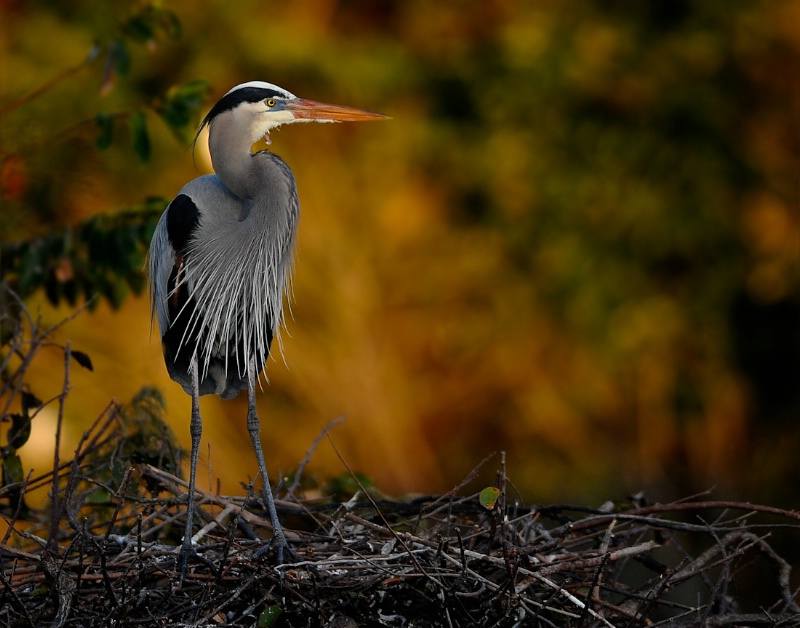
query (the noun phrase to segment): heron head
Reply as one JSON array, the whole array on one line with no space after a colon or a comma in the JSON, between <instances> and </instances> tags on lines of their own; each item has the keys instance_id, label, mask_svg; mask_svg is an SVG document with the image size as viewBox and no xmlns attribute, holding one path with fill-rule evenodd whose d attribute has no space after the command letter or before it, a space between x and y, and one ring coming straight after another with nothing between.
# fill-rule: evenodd
<instances>
[{"instance_id":1,"label":"heron head","mask_svg":"<svg viewBox=\"0 0 800 628\"><path fill-rule=\"evenodd\" d=\"M269 144L269 132L282 125L300 122L324 122L365 121L388 118L383 115L349 107L313 101L299 98L290 92L276 85L260 81L252 81L238 85L225 94L212 108L202 122L198 134L205 127L214 125L215 120L224 118L235 132L247 135L251 144L263 138Z\"/></svg>"}]
</instances>

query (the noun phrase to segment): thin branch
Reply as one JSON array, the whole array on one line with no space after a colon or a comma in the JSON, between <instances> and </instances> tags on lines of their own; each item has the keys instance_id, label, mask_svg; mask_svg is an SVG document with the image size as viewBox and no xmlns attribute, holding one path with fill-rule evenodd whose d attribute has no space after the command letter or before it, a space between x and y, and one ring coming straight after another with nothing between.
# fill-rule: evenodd
<instances>
[{"instance_id":1,"label":"thin branch","mask_svg":"<svg viewBox=\"0 0 800 628\"><path fill-rule=\"evenodd\" d=\"M28 93L0 107L0 117L4 116L13 111L29 103L45 94L64 81L68 79L87 67L92 63L97 56L96 52L94 49L91 54L85 59L78 64L62 71L51 79Z\"/></svg>"}]
</instances>

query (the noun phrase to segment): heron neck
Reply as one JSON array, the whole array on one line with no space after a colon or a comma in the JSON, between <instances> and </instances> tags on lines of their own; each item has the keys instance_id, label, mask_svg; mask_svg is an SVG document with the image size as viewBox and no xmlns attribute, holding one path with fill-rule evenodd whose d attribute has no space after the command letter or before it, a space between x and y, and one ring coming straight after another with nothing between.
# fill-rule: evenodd
<instances>
[{"instance_id":1,"label":"heron neck","mask_svg":"<svg viewBox=\"0 0 800 628\"><path fill-rule=\"evenodd\" d=\"M214 170L223 183L240 199L255 199L262 193L265 186L276 172L271 173L270 160L256 159L252 152L252 146L263 134L263 129L254 127L246 128L237 125L235 117L222 115L216 118L210 125L208 143Z\"/></svg>"}]
</instances>

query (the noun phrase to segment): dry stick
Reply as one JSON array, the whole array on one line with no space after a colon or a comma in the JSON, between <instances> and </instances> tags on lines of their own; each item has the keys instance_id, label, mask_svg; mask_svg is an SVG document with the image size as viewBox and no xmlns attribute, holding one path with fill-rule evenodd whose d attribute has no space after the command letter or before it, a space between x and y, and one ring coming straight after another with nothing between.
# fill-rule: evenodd
<instances>
[{"instance_id":1,"label":"dry stick","mask_svg":"<svg viewBox=\"0 0 800 628\"><path fill-rule=\"evenodd\" d=\"M608 555L607 550L601 556L601 561L594 571L591 588L590 586L591 595L587 596L587 601L586 606L581 616L581 623L586 619L586 615L592 610L595 603L599 603L605 606L607 605L606 601L601 598L600 594L601 582L604 569L608 560Z\"/></svg>"},{"instance_id":2,"label":"dry stick","mask_svg":"<svg viewBox=\"0 0 800 628\"><path fill-rule=\"evenodd\" d=\"M18 303L20 310L27 320L31 335L30 341L24 342L20 341L15 351L22 358L22 363L11 376L10 380L16 380L15 386L11 390L4 406L0 412L0 416L5 416L8 412L11 404L22 387L22 377L40 347L46 345L45 340L54 332L72 320L89 307L94 298L90 299L84 304L78 308L69 316L40 332L40 318L35 322L26 308L22 299L12 290L6 286L2 286ZM27 343L30 347L27 354L23 354L19 347ZM9 384L3 385L3 392L7 392Z\"/></svg>"},{"instance_id":3,"label":"dry stick","mask_svg":"<svg viewBox=\"0 0 800 628\"><path fill-rule=\"evenodd\" d=\"M27 94L8 103L0 109L0 117L36 99L55 87L60 83L69 78L91 64L94 59L94 56L89 56L78 64L62 71L51 79Z\"/></svg>"},{"instance_id":4,"label":"dry stick","mask_svg":"<svg viewBox=\"0 0 800 628\"><path fill-rule=\"evenodd\" d=\"M72 579L63 571L63 562L51 575L54 581L54 592L56 597L58 609L56 615L51 624L51 628L61 628L67 621L72 605L76 586ZM67 553L65 551L65 559Z\"/></svg>"},{"instance_id":5,"label":"dry stick","mask_svg":"<svg viewBox=\"0 0 800 628\"><path fill-rule=\"evenodd\" d=\"M11 382L18 377L18 371L12 373L8 367L13 358L20 353L19 346L23 344L21 340L22 332L22 326L21 322L17 321L11 337L8 342L9 349L0 362L0 372L9 374L3 381L2 387L0 387L0 395L4 395L9 388ZM6 409L9 408L7 404Z\"/></svg>"},{"instance_id":6,"label":"dry stick","mask_svg":"<svg viewBox=\"0 0 800 628\"><path fill-rule=\"evenodd\" d=\"M749 533L740 533L747 536L748 545L737 547L732 554L728 554L715 561L711 560L714 554L724 549L725 540L733 534L740 534L736 532L728 535L723 539L717 539L718 545L714 546L700 557L693 559L687 552L685 556L685 563L678 569L674 570L669 578L663 578L659 584L648 592L648 599L652 596L651 602L671 605L660 597L663 591L676 586L694 577L701 577L712 595L705 605L707 613L716 599L714 595L717 590L717 586L712 584L706 577L707 571L721 565L727 568L733 559L740 556L749 549L755 545L750 537L759 538ZM689 607L673 602L671 606L688 610L685 614L671 619L669 623L682 617L699 613L701 606ZM642 617L645 607L640 607L637 616ZM659 622L653 625L660 625L664 622ZM701 623L706 626L706 620ZM786 568L790 570L787 563Z\"/></svg>"},{"instance_id":7,"label":"dry stick","mask_svg":"<svg viewBox=\"0 0 800 628\"><path fill-rule=\"evenodd\" d=\"M0 569L0 581L11 597L13 606L18 607L24 615L28 623L31 628L36 628L36 626L28 611L27 606L22 602L14 588L5 576L4 570Z\"/></svg>"},{"instance_id":8,"label":"dry stick","mask_svg":"<svg viewBox=\"0 0 800 628\"><path fill-rule=\"evenodd\" d=\"M722 566L719 577L712 584L712 579L707 568L699 573L709 592L709 601L701 618L701 623L705 624L710 612L712 603L719 599L718 592L723 580L729 577L729 571L732 560L738 555L742 555L743 551L738 551L734 554L724 556L719 562ZM725 524L725 516L728 511L724 509L712 524L707 524L708 528L708 533L714 540L720 548L724 551L723 541L719 538L717 524L721 527ZM701 521L705 520L701 514L697 516ZM747 513L748 516L754 513ZM724 607L720 606L720 610Z\"/></svg>"},{"instance_id":9,"label":"dry stick","mask_svg":"<svg viewBox=\"0 0 800 628\"><path fill-rule=\"evenodd\" d=\"M548 606L535 600L525 598L520 595L519 602L523 607L527 603L532 605L539 609L543 609L570 618L577 619L579 615L557 608ZM465 567L465 573L474 578L493 592L497 592L500 588L500 586L487 579L468 567ZM542 579L547 583L553 585L555 588L554 594L562 591L562 589L547 579ZM442 555L449 561L458 564L457 559L447 554ZM470 550L465 550L466 553L476 554L477 558L489 558ZM579 606L583 605L577 600ZM529 612L533 611L525 607Z\"/></svg>"},{"instance_id":10,"label":"dry stick","mask_svg":"<svg viewBox=\"0 0 800 628\"><path fill-rule=\"evenodd\" d=\"M603 560L597 567L594 574L591 590L591 595L589 598L589 604L595 601L601 601L601 583L605 566L608 560ZM607 559L611 539L616 522L614 519L607 528L599 549L599 553L606 559ZM586 618L583 612L581 622ZM588 610L589 605L587 605Z\"/></svg>"},{"instance_id":11,"label":"dry stick","mask_svg":"<svg viewBox=\"0 0 800 628\"><path fill-rule=\"evenodd\" d=\"M31 339L28 343L22 340L23 332L23 326L21 321L17 324L11 349L6 356L2 366L4 372L13 355L17 355L22 361L19 367L12 372L7 382L3 384L2 392L8 395L5 406L0 411L0 416L7 416L10 407L21 388L23 376L31 362L36 351L41 341L38 335L39 325L35 323L20 297L4 283L1 287L17 302L21 313L27 321L30 331ZM27 353L23 353L21 347L25 344L31 345Z\"/></svg>"},{"instance_id":12,"label":"dry stick","mask_svg":"<svg viewBox=\"0 0 800 628\"><path fill-rule=\"evenodd\" d=\"M479 462L459 484L446 493L440 496L434 501L427 505L427 508L431 508L444 500L457 493L473 480L474 480L481 468L491 460L496 454L496 452L492 452ZM432 514L436 510L432 510L427 513ZM446 506L450 504L449 503L444 505Z\"/></svg>"},{"instance_id":13,"label":"dry stick","mask_svg":"<svg viewBox=\"0 0 800 628\"><path fill-rule=\"evenodd\" d=\"M570 534L606 524L613 519L623 522L636 522L645 523L654 527L676 530L686 532L708 532L708 526L653 518L649 514L660 514L678 511L702 510L712 508L725 508L758 512L800 520L800 512L783 510L776 508L736 502L698 502L690 504L684 504L680 503L649 507L639 510L608 514L592 514L583 520L570 522L550 531L550 535L557 536L562 530ZM643 516L640 512L646 512Z\"/></svg>"},{"instance_id":14,"label":"dry stick","mask_svg":"<svg viewBox=\"0 0 800 628\"><path fill-rule=\"evenodd\" d=\"M2 394L7 395L5 404L0 412L0 416L5 416L9 413L10 408L23 386L23 376L32 361L39 344L38 339L34 338L30 341L31 348L24 354L21 349L21 345L26 343L15 337L13 350L9 351L6 358L6 362L10 361L11 357L16 353L21 359L21 364L12 372L7 381L3 386ZM29 323L34 329L34 324L31 320ZM5 371L5 363L3 367Z\"/></svg>"},{"instance_id":15,"label":"dry stick","mask_svg":"<svg viewBox=\"0 0 800 628\"><path fill-rule=\"evenodd\" d=\"M638 545L630 547L626 547L598 556L587 558L565 561L550 565L544 564L540 567L537 566L535 573L547 575L570 569L582 569L593 568L605 561L614 561L644 553L655 549L662 546L654 541L647 541ZM531 570L525 569L526 574Z\"/></svg>"},{"instance_id":16,"label":"dry stick","mask_svg":"<svg viewBox=\"0 0 800 628\"><path fill-rule=\"evenodd\" d=\"M178 486L187 488L186 482L167 472L144 463L141 466L143 476L150 477L159 481L173 493L177 496L179 492ZM221 496L196 487L196 492L201 495L201 500L197 504L206 503L210 503L224 509L232 503ZM270 521L252 513L246 510L242 510L241 518L247 523L269 528L271 527ZM301 534L290 530L285 530L287 539L295 541L301 540ZM276 504L291 506L295 505L287 502L282 502L276 499Z\"/></svg>"},{"instance_id":17,"label":"dry stick","mask_svg":"<svg viewBox=\"0 0 800 628\"><path fill-rule=\"evenodd\" d=\"M117 607L117 602L107 568L106 561L105 548L102 547L95 537L90 537L95 549L97 555L99 555L100 563L100 567L102 579L107 596L113 608Z\"/></svg>"},{"instance_id":18,"label":"dry stick","mask_svg":"<svg viewBox=\"0 0 800 628\"><path fill-rule=\"evenodd\" d=\"M219 561L220 567L217 571L217 583L221 583L222 579L233 566L235 562L233 559L230 564L226 566L231 549L234 545L235 541L235 532L242 520L241 516L244 506L240 506L232 523L228 527L226 540L222 552L221 557Z\"/></svg>"},{"instance_id":19,"label":"dry stick","mask_svg":"<svg viewBox=\"0 0 800 628\"><path fill-rule=\"evenodd\" d=\"M337 456L373 507L377 515L379 516L385 527L401 544L408 554L417 569L428 577L443 589L443 585L429 576L422 567L401 536L393 529L385 518L379 507L363 485L360 480L346 461L336 446L329 432L325 432L332 447Z\"/></svg>"},{"instance_id":20,"label":"dry stick","mask_svg":"<svg viewBox=\"0 0 800 628\"><path fill-rule=\"evenodd\" d=\"M87 493L83 493L77 497L75 505L74 511L69 507L74 494L80 472L80 464L83 459L80 452L80 443L74 454L67 484L64 493L64 512L69 523L76 532L85 532L85 524L82 526L77 520L77 516L83 506Z\"/></svg>"},{"instance_id":21,"label":"dry stick","mask_svg":"<svg viewBox=\"0 0 800 628\"><path fill-rule=\"evenodd\" d=\"M518 571L523 575L537 579L566 597L582 610L587 605L576 597L545 576L563 571L567 568L580 569L595 567L604 561L613 561L630 556L647 552L660 546L652 540L633 547L623 548L598 557L572 561L564 561L552 566L537 567L536 571L520 567ZM432 548L439 547L436 543L405 533L401 535L392 530L365 520L349 512L345 518L383 534L390 533L399 538L404 538ZM471 550L463 549L463 555L470 558L483 561L501 567L505 566L504 559L487 555ZM589 613L596 619L608 626L613 626L609 622L590 609ZM446 553L441 553L446 559L462 567L458 559ZM474 573L471 569L467 568L470 574ZM492 590L499 588L496 584Z\"/></svg>"},{"instance_id":22,"label":"dry stick","mask_svg":"<svg viewBox=\"0 0 800 628\"><path fill-rule=\"evenodd\" d=\"M112 399L106 406L87 432L84 433L79 444L78 449L82 458L106 441L100 442L100 439L104 434L119 417L121 405ZM92 439L86 446L85 452L80 449L92 431L97 431ZM100 427L95 430L101 418L107 414L107 419Z\"/></svg>"},{"instance_id":23,"label":"dry stick","mask_svg":"<svg viewBox=\"0 0 800 628\"><path fill-rule=\"evenodd\" d=\"M224 598L223 602L211 610L198 621L202 622L208 622L219 613L228 605L236 599L241 596L242 593L256 582L256 577L252 577L248 579L231 594L227 594L221 597Z\"/></svg>"},{"instance_id":24,"label":"dry stick","mask_svg":"<svg viewBox=\"0 0 800 628\"><path fill-rule=\"evenodd\" d=\"M14 512L10 521L1 515L7 524L7 528L0 545L6 545L15 526L21 512L27 487L30 482L30 477L33 473L33 469L30 469L27 477L20 489L20 495Z\"/></svg>"},{"instance_id":25,"label":"dry stick","mask_svg":"<svg viewBox=\"0 0 800 628\"><path fill-rule=\"evenodd\" d=\"M117 417L117 411L120 409L117 403L112 401L104 409L89 429L88 433L92 431L110 408L112 408L116 411L108 414L108 418L87 448L85 452L81 453L80 458L77 462L81 462L86 455L97 447L103 444L99 442L99 439ZM75 465L73 460L61 464L59 468L42 474L26 482L28 492L32 491L49 482L52 483L51 475L57 472L60 474ZM5 496L8 491L17 487L16 483L0 488L0 498ZM84 433L81 443L87 438L87 433Z\"/></svg>"},{"instance_id":26,"label":"dry stick","mask_svg":"<svg viewBox=\"0 0 800 628\"><path fill-rule=\"evenodd\" d=\"M427 515L432 516L436 514L441 510L446 508L448 512L448 518L451 514L453 505L462 501L467 501L472 500L474 496L467 497L455 502L448 498L458 492L473 480L477 475L480 469L491 459L496 455L496 452L492 452L479 462L461 482L449 491L429 504L420 508L417 517L416 522L413 528L415 532L419 529L423 516ZM447 502L437 508L433 507L446 498Z\"/></svg>"},{"instance_id":27,"label":"dry stick","mask_svg":"<svg viewBox=\"0 0 800 628\"><path fill-rule=\"evenodd\" d=\"M515 549L513 552L515 560L512 562L512 552L509 548L509 541L506 534L507 530L507 507L506 494L507 484L506 451L500 451L500 474L498 478L498 483L500 490L500 494L498 498L498 502L495 506L495 517L499 528L501 547L509 584L509 597L512 602L517 590L515 586L519 565L518 554ZM492 539L493 533L490 537L490 545Z\"/></svg>"},{"instance_id":28,"label":"dry stick","mask_svg":"<svg viewBox=\"0 0 800 628\"><path fill-rule=\"evenodd\" d=\"M142 527L148 526L146 530L141 535L148 538L153 536L157 539L157 534L165 527L174 523L178 516L177 512L174 516L170 517L168 512L172 506L168 503L162 503L158 502L159 507L153 510L142 522ZM146 541L149 545L153 541ZM160 520L160 523L153 523Z\"/></svg>"},{"instance_id":29,"label":"dry stick","mask_svg":"<svg viewBox=\"0 0 800 628\"><path fill-rule=\"evenodd\" d=\"M735 531L728 534L720 540L718 545L712 546L692 562L673 574L673 580L683 581L692 577L698 572L707 570L713 566L712 559L719 553L729 546L736 542L748 544L743 548L739 548L734 556L739 555L752 547L756 547L775 563L778 568L778 581L784 601L792 611L800 614L800 607L794 599L790 590L791 566L781 557L760 537L750 532L742 531Z\"/></svg>"},{"instance_id":30,"label":"dry stick","mask_svg":"<svg viewBox=\"0 0 800 628\"><path fill-rule=\"evenodd\" d=\"M73 454L72 466L65 494L66 514L73 528L77 531L80 526L77 521L77 514L82 506L88 492L81 495L76 505L74 514L69 508L69 500L73 493L79 477L82 463L88 455L107 442L107 440L99 441L106 431L119 416L120 406L112 401L104 409L92 424L88 430L84 432ZM99 482L86 478L87 482L96 484L103 488L111 495L115 493L110 486L106 486ZM83 448L91 433L97 429L97 432L84 450ZM108 413L105 421L101 426L100 421Z\"/></svg>"},{"instance_id":31,"label":"dry stick","mask_svg":"<svg viewBox=\"0 0 800 628\"><path fill-rule=\"evenodd\" d=\"M645 621L648 612L654 606L663 603L662 596L663 592L671 587L671 578L667 577L660 577L656 584L647 590L645 595L638 595L639 588L636 595L632 595L630 592L626 592L627 599L637 599L640 603L631 617L634 620Z\"/></svg>"},{"instance_id":32,"label":"dry stick","mask_svg":"<svg viewBox=\"0 0 800 628\"><path fill-rule=\"evenodd\" d=\"M128 485L133 471L133 467L129 467L126 471L116 495L117 499L118 499L116 507L108 525L104 538L104 542L108 541L112 529L115 523L123 504Z\"/></svg>"},{"instance_id":33,"label":"dry stick","mask_svg":"<svg viewBox=\"0 0 800 628\"><path fill-rule=\"evenodd\" d=\"M720 509L741 510L764 513L800 521L800 511L794 510L786 510L774 507L760 505L740 502L722 501L706 501L704 502L678 502L662 505L655 505L620 513L618 514L640 516L652 514L661 514L669 512L698 510L705 509Z\"/></svg>"},{"instance_id":34,"label":"dry stick","mask_svg":"<svg viewBox=\"0 0 800 628\"><path fill-rule=\"evenodd\" d=\"M80 536L80 549L78 558L76 590L76 597L79 597L83 580L82 578L84 569L84 561L86 553L85 545L87 536L86 526L86 522L84 522Z\"/></svg>"},{"instance_id":35,"label":"dry stick","mask_svg":"<svg viewBox=\"0 0 800 628\"><path fill-rule=\"evenodd\" d=\"M299 486L302 475L311 457L318 447L320 442L330 430L332 428L344 422L347 418L343 416L329 422L314 439L311 445L306 452L305 456L298 465L294 480L287 490L288 494L293 496L294 492Z\"/></svg>"},{"instance_id":36,"label":"dry stick","mask_svg":"<svg viewBox=\"0 0 800 628\"><path fill-rule=\"evenodd\" d=\"M53 470L59 469L60 465L59 455L64 414L64 407L69 385L70 362L71 354L70 341L67 341L64 353L65 359L65 365L64 382L61 396L59 397L57 421L55 437ZM53 478L51 499L52 505L52 516L51 529L46 549L55 553L57 549L60 523L63 515L61 502L59 494L60 488L60 474L54 471Z\"/></svg>"},{"instance_id":37,"label":"dry stick","mask_svg":"<svg viewBox=\"0 0 800 628\"><path fill-rule=\"evenodd\" d=\"M142 556L142 514L138 512L137 519L137 546L136 551L137 559L141 564Z\"/></svg>"},{"instance_id":38,"label":"dry stick","mask_svg":"<svg viewBox=\"0 0 800 628\"><path fill-rule=\"evenodd\" d=\"M565 597L582 610L581 618L587 613L607 626L613 627L613 625L591 608L591 600L583 602L576 596L545 576L546 570L542 569L534 571L520 567L519 572L524 575L534 578L552 589L557 593ZM616 552L608 553L596 558L583 561L576 561L568 566L578 569L583 569L590 566L602 565L609 561L618 559L625 556L644 552L659 546L653 542L649 542L635 548L625 548ZM605 605L603 599L598 601ZM563 571L563 567L555 571Z\"/></svg>"}]
</instances>

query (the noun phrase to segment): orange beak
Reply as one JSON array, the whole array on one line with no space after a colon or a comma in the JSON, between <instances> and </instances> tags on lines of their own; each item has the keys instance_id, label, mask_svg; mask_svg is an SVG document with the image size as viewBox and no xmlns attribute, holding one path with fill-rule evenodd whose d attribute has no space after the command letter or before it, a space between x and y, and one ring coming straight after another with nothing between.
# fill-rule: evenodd
<instances>
[{"instance_id":1,"label":"orange beak","mask_svg":"<svg viewBox=\"0 0 800 628\"><path fill-rule=\"evenodd\" d=\"M285 109L293 114L295 119L304 119L322 122L365 121L385 119L390 118L384 115L354 108L302 99L293 99L287 103Z\"/></svg>"}]
</instances>

